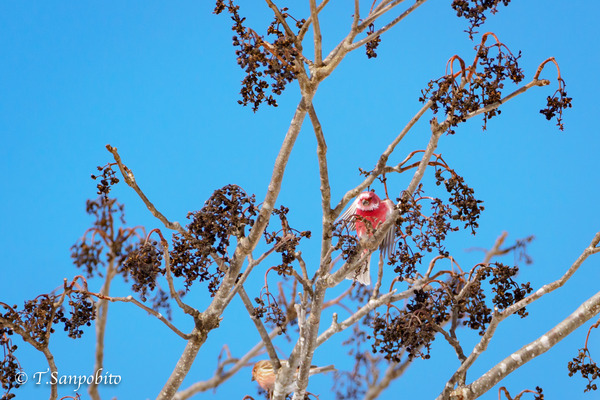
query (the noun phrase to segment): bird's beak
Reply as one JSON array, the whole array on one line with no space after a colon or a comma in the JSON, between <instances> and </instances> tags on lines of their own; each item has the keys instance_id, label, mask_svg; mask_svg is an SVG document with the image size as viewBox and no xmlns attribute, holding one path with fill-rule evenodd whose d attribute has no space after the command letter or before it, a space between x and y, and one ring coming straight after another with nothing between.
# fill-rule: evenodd
<instances>
[{"instance_id":1,"label":"bird's beak","mask_svg":"<svg viewBox=\"0 0 600 400\"><path fill-rule=\"evenodd\" d=\"M251 378L251 381L255 381L255 379L253 375Z\"/></svg>"}]
</instances>

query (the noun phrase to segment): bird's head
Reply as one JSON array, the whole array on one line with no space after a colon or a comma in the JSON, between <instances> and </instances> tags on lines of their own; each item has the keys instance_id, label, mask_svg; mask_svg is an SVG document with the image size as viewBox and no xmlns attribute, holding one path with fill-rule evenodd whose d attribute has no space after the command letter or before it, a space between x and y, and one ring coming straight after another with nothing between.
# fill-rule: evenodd
<instances>
[{"instance_id":1,"label":"bird's head","mask_svg":"<svg viewBox=\"0 0 600 400\"><path fill-rule=\"evenodd\" d=\"M363 211L370 211L374 210L378 208L381 200L374 192L368 191L360 194L358 198L357 208Z\"/></svg>"},{"instance_id":2,"label":"bird's head","mask_svg":"<svg viewBox=\"0 0 600 400\"><path fill-rule=\"evenodd\" d=\"M262 374L274 373L273 372L273 368L271 362L268 360L261 360L256 363L253 367L252 372L252 376L251 381L255 381L257 377L258 377Z\"/></svg>"}]
</instances>

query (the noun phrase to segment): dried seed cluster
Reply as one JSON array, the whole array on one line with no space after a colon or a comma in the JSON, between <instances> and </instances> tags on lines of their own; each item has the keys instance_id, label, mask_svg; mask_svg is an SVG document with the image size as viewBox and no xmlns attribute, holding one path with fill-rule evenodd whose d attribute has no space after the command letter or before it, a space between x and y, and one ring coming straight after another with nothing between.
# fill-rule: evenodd
<instances>
[{"instance_id":1,"label":"dried seed cluster","mask_svg":"<svg viewBox=\"0 0 600 400\"><path fill-rule=\"evenodd\" d=\"M443 306L443 298L440 298L439 293L416 290L414 295L404 309L399 309L394 313L387 312L384 316L377 315L372 321L373 335L372 351L384 354L384 358L389 361L400 362L405 350L409 360L419 356L424 359L430 359L429 351L431 344L435 338L436 331L435 327L443 323L447 316L447 307ZM436 309L442 313L435 313Z\"/></svg>"},{"instance_id":2,"label":"dried seed cluster","mask_svg":"<svg viewBox=\"0 0 600 400\"><path fill-rule=\"evenodd\" d=\"M246 75L242 81L242 88L240 92L242 99L237 102L243 105L252 105L253 111L257 111L260 105L264 102L272 106L278 106L274 95L280 95L288 84L296 79L296 70L300 53L295 46L294 39L286 34L277 18L267 27L267 36L273 36L273 42L270 43L250 28L244 25L245 18L239 16L239 6L235 5L233 0L217 0L214 13L219 14L227 10L233 21L232 29L235 33L232 39L234 46L238 48L236 52L238 65L245 71ZM292 18L287 12L287 8L282 8L280 12L284 19ZM295 22L298 28L302 27L304 20L300 20ZM269 88L273 94L268 94Z\"/></svg>"},{"instance_id":3,"label":"dried seed cluster","mask_svg":"<svg viewBox=\"0 0 600 400\"><path fill-rule=\"evenodd\" d=\"M147 301L147 291L152 291L156 288L158 275L164 275L166 271L162 266L162 262L163 258L162 251L157 242L154 241L145 243L130 253L123 265L123 270L125 274L132 277L135 283L132 285L132 289L139 294L142 301Z\"/></svg>"},{"instance_id":4,"label":"dried seed cluster","mask_svg":"<svg viewBox=\"0 0 600 400\"><path fill-rule=\"evenodd\" d=\"M11 389L18 389L21 385L17 378L17 374L22 370L20 365L15 355L14 354L18 347L14 345L9 337L14 333L10 328L0 328L0 346L3 350L4 357L0 364L0 380L1 386L5 393L0 398L2 400L8 400L13 398L17 395L10 393Z\"/></svg>"},{"instance_id":5,"label":"dried seed cluster","mask_svg":"<svg viewBox=\"0 0 600 400\"><path fill-rule=\"evenodd\" d=\"M255 205L255 195L249 196L237 185L228 185L215 191L201 210L188 214L188 218L192 221L186 226L190 236L184 236L178 233L173 236L173 249L170 254L174 276L185 278L184 283L187 289L196 281L208 281L211 294L215 293L225 272L224 269L230 261L228 251L231 235L239 239L244 237L246 228L253 226L258 209ZM216 260L221 265L216 268L210 268Z\"/></svg>"},{"instance_id":6,"label":"dried seed cluster","mask_svg":"<svg viewBox=\"0 0 600 400\"><path fill-rule=\"evenodd\" d=\"M456 133L452 128L465 121L468 114L486 106L496 103L502 99L501 91L508 80L516 84L522 81L524 77L523 71L517 63L521 55L514 56L504 44L498 42L487 47L484 42L476 47L477 53L477 58L473 68L465 68L464 64L460 58L455 58L461 62L461 71L457 74L450 73L436 80L431 80L419 99L423 103L430 100L434 103L431 108L435 115L441 108L448 118L448 134ZM501 113L497 108L484 112L483 128L485 129L489 119ZM457 79L458 75L463 78L463 82Z\"/></svg>"},{"instance_id":7,"label":"dried seed cluster","mask_svg":"<svg viewBox=\"0 0 600 400\"><path fill-rule=\"evenodd\" d=\"M487 327L492 318L492 308L486 304L486 295L482 286L483 282L487 280L492 287L492 292L496 294L492 299L492 305L500 311L502 311L526 297L532 290L529 282L520 284L512 279L518 274L518 267L510 267L500 263L485 265L482 264L477 267L474 278L470 280L468 286L462 296L457 301L457 310L461 318L464 318L462 324L472 329L479 331L480 336L484 334ZM515 313L523 318L528 315L525 307Z\"/></svg>"},{"instance_id":8,"label":"dried seed cluster","mask_svg":"<svg viewBox=\"0 0 600 400\"><path fill-rule=\"evenodd\" d=\"M596 363L592 359L590 353L586 346L586 348L579 349L578 356L568 363L568 374L571 378L574 374L579 374L588 381L584 390L584 392L593 391L597 390L597 384L593 382L600 377L600 369Z\"/></svg>"},{"instance_id":9,"label":"dried seed cluster","mask_svg":"<svg viewBox=\"0 0 600 400\"><path fill-rule=\"evenodd\" d=\"M552 119L552 118L556 117L557 121L557 125L561 131L564 130L563 117L563 111L567 108L572 108L572 98L568 97L565 88L566 85L562 79L559 79L559 87L555 93L551 96L547 96L547 107L539 111L544 115L548 121Z\"/></svg>"},{"instance_id":10,"label":"dried seed cluster","mask_svg":"<svg viewBox=\"0 0 600 400\"><path fill-rule=\"evenodd\" d=\"M468 20L470 24L469 29L465 32L468 32L470 38L473 39L473 35L477 33L474 29L480 27L485 22L486 18L485 13L489 11L494 14L498 11L497 8L500 3L503 3L507 7L511 0L453 0L451 7L456 11L458 17L462 17Z\"/></svg>"},{"instance_id":11,"label":"dried seed cluster","mask_svg":"<svg viewBox=\"0 0 600 400\"><path fill-rule=\"evenodd\" d=\"M69 299L68 304L70 307L70 318L67 319L64 315L62 310L60 310L61 318L59 320L65 324L64 330L68 332L68 336L72 338L80 338L84 333L81 327L86 326L90 326L92 321L96 318L95 307L93 300L88 296L80 292L75 291L68 295Z\"/></svg>"},{"instance_id":12,"label":"dried seed cluster","mask_svg":"<svg viewBox=\"0 0 600 400\"><path fill-rule=\"evenodd\" d=\"M97 194L105 198L103 199L108 199L108 195L113 185L118 184L119 180L116 176L116 172L111 168L116 164L112 163L109 163L103 167L101 166L97 167L98 171L101 171L101 176L93 175L92 173L91 178L94 180L100 179L100 182L97 186L98 190Z\"/></svg>"},{"instance_id":13,"label":"dried seed cluster","mask_svg":"<svg viewBox=\"0 0 600 400\"><path fill-rule=\"evenodd\" d=\"M14 397L8 391L21 385L16 379L17 373L21 368L15 354L17 348L8 337L13 335L15 329L21 330L33 340L43 347L48 347L50 335L55 332L54 325L62 323L69 337L76 339L81 337L83 333L82 326L91 326L91 322L96 316L93 300L85 294L68 288L66 293L62 295L52 294L42 294L31 300L25 302L23 309L19 310L17 305L10 306L0 302L0 318L6 321L6 325L0 328L0 345L4 351L4 357L0 364L0 381L5 392L2 398L7 399ZM66 311L62 303L67 298L70 309Z\"/></svg>"},{"instance_id":14,"label":"dried seed cluster","mask_svg":"<svg viewBox=\"0 0 600 400\"><path fill-rule=\"evenodd\" d=\"M86 212L95 218L92 226L80 240L71 247L71 256L75 265L84 270L87 277L103 276L105 268L112 262L113 266L126 282L131 276L134 282L131 289L139 293L142 301L147 301L148 293L154 291L153 301L156 311L160 310L170 318L171 312L170 305L165 299L169 296L156 286L156 278L158 273L164 274L164 269L160 269L162 257L162 249L158 247L156 242L148 244L143 240L138 240L138 230L143 231L143 229L125 227L124 206L113 199L102 197L86 201ZM118 221L123 226L118 226Z\"/></svg>"},{"instance_id":15,"label":"dried seed cluster","mask_svg":"<svg viewBox=\"0 0 600 400\"><path fill-rule=\"evenodd\" d=\"M452 224L451 221L461 221L465 223L465 228L470 227L473 234L478 226L477 220L484 209L482 202L474 197L474 190L466 185L463 178L458 175L452 170L447 169L451 174L450 178L444 178L442 170L436 169L436 182L439 186L443 182L450 195L448 203L438 198L423 196L423 186L419 185L412 197L403 196L395 200L399 203L400 215L395 224L397 241L396 246L390 257L389 265L395 265L395 271L401 279L414 277L417 265L421 263L424 254L436 251L441 255L449 255L444 246L445 240L449 232L458 231L459 227ZM430 215L425 215L424 206L429 201Z\"/></svg>"},{"instance_id":16,"label":"dried seed cluster","mask_svg":"<svg viewBox=\"0 0 600 400\"><path fill-rule=\"evenodd\" d=\"M358 254L357 248L359 241L359 239L354 232L350 231L347 221L339 220L334 225L332 234L334 250L341 250L342 258L347 261L355 258ZM369 227L370 223L369 221L365 221L366 227Z\"/></svg>"},{"instance_id":17,"label":"dried seed cluster","mask_svg":"<svg viewBox=\"0 0 600 400\"><path fill-rule=\"evenodd\" d=\"M365 44L366 54L369 59L371 58L375 58L378 56L377 55L376 51L381 41L381 36L377 36ZM370 24L367 31L367 35L374 33L374 24Z\"/></svg>"},{"instance_id":18,"label":"dried seed cluster","mask_svg":"<svg viewBox=\"0 0 600 400\"><path fill-rule=\"evenodd\" d=\"M113 199L101 197L95 200L86 200L86 212L95 218L92 227L88 232L90 238L86 235L71 247L71 257L75 265L84 270L88 278L95 276L103 276L102 270L109 262L114 261L116 266L120 266L133 250L134 246L130 239L134 236L135 228L116 228L115 221L125 224L124 211L124 206Z\"/></svg>"},{"instance_id":19,"label":"dried seed cluster","mask_svg":"<svg viewBox=\"0 0 600 400\"><path fill-rule=\"evenodd\" d=\"M265 228L264 235L267 244L275 243L275 251L281 254L281 264L274 267L279 275L291 275L292 266L291 263L296 260L296 249L302 238L306 238L310 239L311 235L311 231L299 231L290 227L287 217L289 211L288 207L280 206L281 208L272 210L273 215L278 217L281 224L281 230L270 232Z\"/></svg>"},{"instance_id":20,"label":"dried seed cluster","mask_svg":"<svg viewBox=\"0 0 600 400\"><path fill-rule=\"evenodd\" d=\"M253 315L257 318L264 319L266 323L271 323L280 328L282 333L286 333L286 320L287 322L286 313L281 308L272 294L267 291L261 294L261 296L254 299L257 305L254 309Z\"/></svg>"},{"instance_id":21,"label":"dried seed cluster","mask_svg":"<svg viewBox=\"0 0 600 400\"><path fill-rule=\"evenodd\" d=\"M518 272L518 268L506 266L500 263L480 264L470 275L466 283L463 275L454 274L445 282L438 282L439 287L426 290L417 290L404 309L390 307L384 315L377 315L372 322L373 336L372 353L382 353L385 359L399 362L405 351L409 359L417 357L428 359L431 344L437 333L453 313L464 325L483 335L492 318L492 308L487 303L482 284L487 281L495 295L491 300L492 306L502 311L526 297L532 290L529 283L519 284L512 279ZM515 313L523 317L527 316L527 309L523 308Z\"/></svg>"},{"instance_id":22,"label":"dried seed cluster","mask_svg":"<svg viewBox=\"0 0 600 400\"><path fill-rule=\"evenodd\" d=\"M132 290L140 294L140 299L145 302L148 301L148 296L152 291L153 295L149 300L152 302L152 308L164 314L167 319L171 320L172 312L170 301L170 295L159 287L158 280L158 276L166 274L166 268L162 266L163 260L163 247L156 241L142 241L135 248L130 251L128 257L124 262L121 272L126 282L130 276L133 279ZM178 296L183 297L185 293L184 291L179 291Z\"/></svg>"},{"instance_id":23,"label":"dried seed cluster","mask_svg":"<svg viewBox=\"0 0 600 400\"><path fill-rule=\"evenodd\" d=\"M443 183L450 196L448 201L456 210L455 214L451 214L451 219L465 222L464 228L470 228L472 234L475 234L475 229L479 226L477 222L484 208L481 204L483 201L475 199L474 190L465 183L464 178L460 176L452 170L448 169L436 168L435 175L436 181L436 185L441 185ZM444 177L444 172L448 172L452 175L448 178Z\"/></svg>"}]
</instances>

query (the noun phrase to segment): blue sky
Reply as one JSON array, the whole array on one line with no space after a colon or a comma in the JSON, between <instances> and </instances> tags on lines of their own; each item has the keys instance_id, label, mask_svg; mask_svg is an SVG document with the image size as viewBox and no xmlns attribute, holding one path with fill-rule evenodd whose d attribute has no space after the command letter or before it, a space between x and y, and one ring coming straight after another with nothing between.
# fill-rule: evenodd
<instances>
[{"instance_id":1,"label":"blue sky","mask_svg":"<svg viewBox=\"0 0 600 400\"><path fill-rule=\"evenodd\" d=\"M0 124L3 140L0 157L3 183L0 232L0 301L18 304L55 288L78 273L70 261L70 247L92 222L85 212L85 199L95 197L95 182L89 178L97 166L112 160L104 145L115 145L149 198L169 219L185 222L187 211L198 210L214 190L232 182L263 199L276 155L300 95L292 85L278 100L279 108L264 108L255 113L236 104L242 72L236 64L228 16L212 16L213 2L176 1L34 2L1 2L0 7ZM570 3L529 0L501 8L481 30L493 32L514 51L523 50L521 62L528 82L540 62L553 55L558 61L574 106L565 113L565 132L560 132L538 112L555 89L556 71L550 64L541 76L554 82L549 88L534 89L505 105L501 116L491 120L485 133L478 118L460 127L455 136L443 136L437 152L473 187L486 206L477 236L454 234L447 246L463 266L474 265L482 256L464 249L489 246L506 229L511 240L536 235L529 252L536 263L523 267L520 277L538 287L559 277L589 243L599 229L597 156L600 145L596 120L600 90L597 21L598 3L578 1ZM417 99L428 81L443 76L447 59L456 54L472 59L474 45L463 31L467 23L455 17L448 2L429 1L384 37L376 59L368 60L361 50L349 55L331 77L321 85L314 102L326 135L334 201L359 182L358 167L370 169L381 152L420 107ZM110 308L106 368L124 378L120 386L103 388L104 398L155 398L185 344L153 318L129 304L114 304ZM489 354L479 360L469 377L473 378L556 324L597 291L599 258L591 258L561 292L551 294L530 309L529 319L509 321L497 331ZM321 215L315 140L307 121L292 154L278 203L289 207L292 226L318 234ZM588 325L503 382L514 393L540 385L549 397L585 399L583 379L567 377L566 364L583 344ZM212 333L183 386L212 376L219 348L225 341L238 357L260 339L237 299L223 320L223 329ZM458 364L448 347L436 340L431 361L419 361L381 399L396 398L399 391L409 397L435 397ZM89 374L93 365L93 329L88 329L82 340L74 341L59 332L51 343L61 373ZM322 15L325 53L348 32L352 11L334 3ZM113 192L125 206L128 224L161 227L131 190L122 183ZM240 398L257 393L247 369L215 392L200 394L197 398ZM408 152L427 145L429 113L402 143L390 162L402 160ZM17 355L29 374L46 368L43 358L22 344ZM243 2L241 11L253 25L271 18L263 2ZM19 398L45 398L49 388L28 383L17 392ZM328 350L317 351L315 362L329 364L341 341L333 341ZM312 263L317 260L319 240L314 239L301 250ZM390 178L389 190L396 194L406 187L407 177ZM287 1L293 16L305 17L306 6ZM599 353L598 334L590 339L591 350ZM128 295L126 285L116 285L114 295ZM175 317L185 331L192 328L186 318ZM467 332L461 332L469 344L478 339ZM321 399L332 398L323 385ZM495 389L482 398L496 399ZM71 394L66 387L59 394Z\"/></svg>"}]
</instances>

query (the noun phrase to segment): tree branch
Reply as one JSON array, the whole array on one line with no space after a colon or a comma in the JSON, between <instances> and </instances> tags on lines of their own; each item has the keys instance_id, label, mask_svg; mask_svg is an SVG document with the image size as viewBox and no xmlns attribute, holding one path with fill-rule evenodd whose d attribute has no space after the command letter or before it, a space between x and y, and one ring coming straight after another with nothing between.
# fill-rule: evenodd
<instances>
[{"instance_id":1,"label":"tree branch","mask_svg":"<svg viewBox=\"0 0 600 400\"><path fill-rule=\"evenodd\" d=\"M502 312L495 311L491 321L482 338L467 358L461 365L446 384L445 388L437 400L446 399L455 384L461 376L463 376L476 360L487 348L500 322L516 312L547 294L563 286L578 269L590 254L594 254L600 240L600 231L594 237L590 244L577 259L561 278L549 284L545 285L534 293L509 307Z\"/></svg>"},{"instance_id":2,"label":"tree branch","mask_svg":"<svg viewBox=\"0 0 600 400\"><path fill-rule=\"evenodd\" d=\"M373 183L377 177L386 165L387 161L397 146L404 138L412 128L432 105L433 101L428 101L411 119L392 142L388 146L382 154L376 164L375 168L363 182L356 187L347 192L336 206L332 212L332 218L337 218L341 212L351 200Z\"/></svg>"},{"instance_id":3,"label":"tree branch","mask_svg":"<svg viewBox=\"0 0 600 400\"><path fill-rule=\"evenodd\" d=\"M313 17L311 12L311 16L309 16L301 28L297 36L297 37L299 41L303 41L304 37L308 30L308 29L313 22ZM321 12L326 5L328 4L329 0L323 0L319 5L317 8L317 14Z\"/></svg>"},{"instance_id":4,"label":"tree branch","mask_svg":"<svg viewBox=\"0 0 600 400\"><path fill-rule=\"evenodd\" d=\"M180 337L187 340L191 338L191 334L185 334L176 327L160 313L153 309L145 305L136 299L132 296L122 297L112 297L101 294L91 292L87 291L81 291L83 294L96 297L102 300L106 300L112 302L125 302L132 303L159 319L162 322Z\"/></svg>"},{"instance_id":5,"label":"tree branch","mask_svg":"<svg viewBox=\"0 0 600 400\"><path fill-rule=\"evenodd\" d=\"M57 367L55 363L54 358L48 347L48 341L46 341L46 345L43 345L31 337L27 331L7 320L4 317L0 316L0 326L7 327L20 336L25 342L29 344L44 355L48 364L51 374L58 374ZM57 382L53 381L51 384L51 391L50 400L56 400L58 395L57 388Z\"/></svg>"},{"instance_id":6,"label":"tree branch","mask_svg":"<svg viewBox=\"0 0 600 400\"><path fill-rule=\"evenodd\" d=\"M217 387L236 374L239 370L247 365L251 359L259 355L264 346L264 342L261 340L250 350L242 357L236 361L233 367L223 374L217 373L208 380L194 383L188 388L177 393L173 400L185 400L198 393L206 391ZM281 329L277 328L269 334L269 338L272 339L281 333Z\"/></svg>"},{"instance_id":7,"label":"tree branch","mask_svg":"<svg viewBox=\"0 0 600 400\"><path fill-rule=\"evenodd\" d=\"M313 28L314 42L314 47L315 59L314 63L316 67L322 66L322 40L319 21L317 8L316 4L316 0L309 0L311 16Z\"/></svg>"},{"instance_id":8,"label":"tree branch","mask_svg":"<svg viewBox=\"0 0 600 400\"><path fill-rule=\"evenodd\" d=\"M205 342L210 329L206 329L195 327L190 335L191 337L187 343L183 353L179 359L173 371L157 397L157 400L170 400L175 396L178 389L188 373L201 347Z\"/></svg>"},{"instance_id":9,"label":"tree branch","mask_svg":"<svg viewBox=\"0 0 600 400\"><path fill-rule=\"evenodd\" d=\"M108 151L112 153L113 157L118 165L125 182L132 188L133 188L138 195L152 214L154 216L162 222L167 229L175 230L187 237L189 237L188 232L177 222L170 222L163 214L159 212L142 191L137 184L133 172L128 167L124 165L117 151L117 148L108 144L106 147Z\"/></svg>"},{"instance_id":10,"label":"tree branch","mask_svg":"<svg viewBox=\"0 0 600 400\"><path fill-rule=\"evenodd\" d=\"M287 35L294 39L295 42L296 40L296 36L287 23L286 19L285 19L276 5L270 0L265 0L268 5L273 11L276 17L282 25Z\"/></svg>"},{"instance_id":11,"label":"tree branch","mask_svg":"<svg viewBox=\"0 0 600 400\"><path fill-rule=\"evenodd\" d=\"M370 385L365 395L364 400L373 400L380 396L380 395L390 384L394 380L401 376L412 363L412 360L408 359L399 364L392 362L385 371L383 376L381 380L376 384Z\"/></svg>"},{"instance_id":12,"label":"tree branch","mask_svg":"<svg viewBox=\"0 0 600 400\"><path fill-rule=\"evenodd\" d=\"M100 298L96 304L96 319L95 323L96 333L96 345L95 356L94 375L103 368L104 345L105 331L107 320L108 300ZM114 259L111 259L107 268L105 281L101 289L100 294L103 296L109 296L111 281L116 275L116 270L114 267ZM98 384L94 381L88 386L88 392L92 400L100 400L100 396L98 392Z\"/></svg>"},{"instance_id":13,"label":"tree branch","mask_svg":"<svg viewBox=\"0 0 600 400\"><path fill-rule=\"evenodd\" d=\"M237 291L249 315L256 327L258 332L262 339L273 366L276 369L280 368L281 364L275 349L265 328L260 319L255 314L253 305L244 288L240 286Z\"/></svg>"},{"instance_id":14,"label":"tree branch","mask_svg":"<svg viewBox=\"0 0 600 400\"><path fill-rule=\"evenodd\" d=\"M320 178L320 188L322 200L322 207L323 217L322 226L321 261L320 267L317 276L327 272L330 261L330 257L327 256L331 243L331 232L334 219L331 216L331 192L328 172L327 153L327 146L321 124L318 118L312 102L308 111L309 115L317 141L317 154Z\"/></svg>"},{"instance_id":15,"label":"tree branch","mask_svg":"<svg viewBox=\"0 0 600 400\"><path fill-rule=\"evenodd\" d=\"M428 0L416 0L416 2L401 14L383 27L370 34L365 38L354 43L348 48L348 51L353 51L374 39L380 36L401 21L427 1ZM388 6L383 10L367 17L358 27L359 32L365 29L379 17L404 1L405 0L397 0Z\"/></svg>"},{"instance_id":16,"label":"tree branch","mask_svg":"<svg viewBox=\"0 0 600 400\"><path fill-rule=\"evenodd\" d=\"M600 292L599 292L580 305L576 310L560 323L545 334L532 342L526 345L503 360L471 384L465 387L458 388L454 393L460 393L464 400L474 399L482 395L511 373L534 358L544 353L566 337L586 322L596 316L600 313Z\"/></svg>"},{"instance_id":17,"label":"tree branch","mask_svg":"<svg viewBox=\"0 0 600 400\"><path fill-rule=\"evenodd\" d=\"M504 103L519 95L536 86L540 86L540 87L549 85L551 82L545 79L539 80L535 79L530 82L522 87L516 90L499 101L479 109L468 114L464 118L466 120L476 116L490 111L495 109L499 107Z\"/></svg>"}]
</instances>

